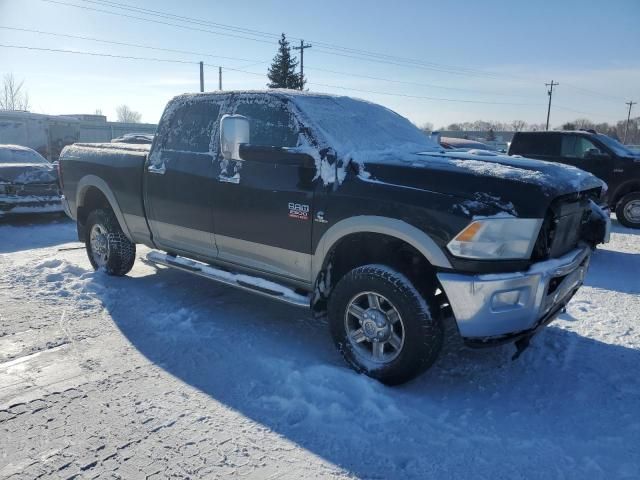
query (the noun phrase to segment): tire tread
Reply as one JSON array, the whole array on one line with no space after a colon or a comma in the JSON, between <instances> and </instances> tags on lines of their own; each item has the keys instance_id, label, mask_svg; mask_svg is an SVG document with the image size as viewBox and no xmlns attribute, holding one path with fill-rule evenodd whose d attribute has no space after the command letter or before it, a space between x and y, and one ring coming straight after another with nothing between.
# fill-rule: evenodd
<instances>
[{"instance_id":1,"label":"tire tread","mask_svg":"<svg viewBox=\"0 0 640 480\"><path fill-rule=\"evenodd\" d=\"M122 230L113 212L107 209L97 209L90 213L87 219L86 226L87 230L86 239L86 245L87 253L94 269L98 269L97 265L93 260L90 243L90 233L92 226L96 223L101 223L106 228L108 232L107 236L109 244L109 256L105 270L107 274L115 276L124 276L132 269L135 261L136 253L136 245L128 239Z\"/></svg>"},{"instance_id":2,"label":"tire tread","mask_svg":"<svg viewBox=\"0 0 640 480\"><path fill-rule=\"evenodd\" d=\"M440 320L430 313L435 310L435 302L424 298L413 285L406 276L385 265L369 264L355 269L345 275L337 284L329 300L329 317L333 339L337 347L347 362L356 370L377 379L385 384L394 385L405 383L428 369L436 360L443 344L443 330ZM389 298L396 307L410 312L411 318L403 317L405 325L405 348L410 347L408 351L404 352L388 366L372 370L359 363L344 332L343 317L347 302L354 287L360 284L368 284L373 283L381 283L383 289L390 289L393 299ZM411 331L411 338L407 337Z\"/></svg>"}]
</instances>

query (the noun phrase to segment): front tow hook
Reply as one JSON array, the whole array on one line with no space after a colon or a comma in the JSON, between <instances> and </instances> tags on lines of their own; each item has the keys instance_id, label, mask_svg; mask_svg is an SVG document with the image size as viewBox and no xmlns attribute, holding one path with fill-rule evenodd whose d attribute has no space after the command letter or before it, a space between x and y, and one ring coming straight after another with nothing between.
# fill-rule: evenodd
<instances>
[{"instance_id":1,"label":"front tow hook","mask_svg":"<svg viewBox=\"0 0 640 480\"><path fill-rule=\"evenodd\" d=\"M533 335L527 335L515 341L514 344L516 348L516 351L512 357L512 362L519 358L524 351L529 347L531 339Z\"/></svg>"}]
</instances>

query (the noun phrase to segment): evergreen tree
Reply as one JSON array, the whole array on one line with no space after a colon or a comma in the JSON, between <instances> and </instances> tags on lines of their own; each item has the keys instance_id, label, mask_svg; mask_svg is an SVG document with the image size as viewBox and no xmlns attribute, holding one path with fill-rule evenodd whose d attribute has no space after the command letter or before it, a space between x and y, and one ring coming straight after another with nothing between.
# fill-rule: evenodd
<instances>
[{"instance_id":1,"label":"evergreen tree","mask_svg":"<svg viewBox=\"0 0 640 480\"><path fill-rule=\"evenodd\" d=\"M279 42L278 52L274 58L272 64L269 68L268 79L271 81L266 85L270 88L277 88L300 89L301 78L299 74L295 72L298 63L297 58L291 56L291 49L284 32Z\"/></svg>"}]
</instances>

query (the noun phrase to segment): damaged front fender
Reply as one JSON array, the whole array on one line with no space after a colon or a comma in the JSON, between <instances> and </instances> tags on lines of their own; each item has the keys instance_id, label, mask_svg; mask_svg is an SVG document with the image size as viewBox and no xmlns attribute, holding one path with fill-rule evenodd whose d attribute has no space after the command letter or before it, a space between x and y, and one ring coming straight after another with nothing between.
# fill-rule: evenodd
<instances>
[{"instance_id":1,"label":"damaged front fender","mask_svg":"<svg viewBox=\"0 0 640 480\"><path fill-rule=\"evenodd\" d=\"M586 222L582 226L581 238L593 248L600 244L608 243L610 241L611 223L610 212L608 207L599 205L592 201L590 201L590 207L589 216Z\"/></svg>"}]
</instances>

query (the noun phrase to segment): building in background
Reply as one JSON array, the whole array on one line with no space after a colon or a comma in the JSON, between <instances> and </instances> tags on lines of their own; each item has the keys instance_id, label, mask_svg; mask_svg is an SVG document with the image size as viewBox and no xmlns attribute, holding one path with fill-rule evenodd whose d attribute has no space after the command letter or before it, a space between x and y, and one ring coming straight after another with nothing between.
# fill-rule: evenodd
<instances>
[{"instance_id":1,"label":"building in background","mask_svg":"<svg viewBox=\"0 0 640 480\"><path fill-rule=\"evenodd\" d=\"M130 133L140 133L155 134L157 124L108 122L106 116L86 114L68 115L46 115L27 112L0 110L0 144L14 144L29 147L35 150L52 162L57 160L63 147L77 142L108 142L112 139Z\"/></svg>"}]
</instances>

